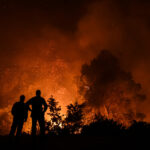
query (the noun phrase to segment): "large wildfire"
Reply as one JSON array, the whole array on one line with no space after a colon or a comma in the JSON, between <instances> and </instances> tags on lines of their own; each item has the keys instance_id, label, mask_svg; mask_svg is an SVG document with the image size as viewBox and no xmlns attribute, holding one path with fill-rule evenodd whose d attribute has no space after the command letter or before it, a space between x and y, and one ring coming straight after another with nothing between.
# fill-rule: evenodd
<instances>
[{"instance_id":1,"label":"large wildfire","mask_svg":"<svg viewBox=\"0 0 150 150\"><path fill-rule=\"evenodd\" d=\"M8 0L6 1L2 0L0 3L0 16L1 20L0 27L0 85L0 134L8 134L12 119L10 111L14 102L18 101L21 94L26 95L26 101L34 95L37 88L42 90L42 96L47 100L52 94L62 107L62 113L65 113L65 106L77 100L82 101L86 101L89 107L96 112L100 112L107 117L128 124L132 119L139 120L150 121L150 101L149 97L150 89L150 80L149 76L150 72L149 68L150 64L149 38L150 32L149 24L150 12L150 2L140 0L136 1L100 0L75 0L71 2L57 1L39 1L21 2L17 0L12 1ZM28 128L29 124L28 122L25 127Z\"/></svg>"}]
</instances>

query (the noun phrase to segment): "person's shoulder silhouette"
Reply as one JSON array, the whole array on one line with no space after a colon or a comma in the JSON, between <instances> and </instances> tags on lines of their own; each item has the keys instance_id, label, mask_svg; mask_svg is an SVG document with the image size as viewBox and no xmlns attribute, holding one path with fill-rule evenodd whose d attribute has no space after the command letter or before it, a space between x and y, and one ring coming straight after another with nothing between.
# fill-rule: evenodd
<instances>
[{"instance_id":1,"label":"person's shoulder silhouette","mask_svg":"<svg viewBox=\"0 0 150 150\"><path fill-rule=\"evenodd\" d=\"M20 117L18 118L23 117L24 117L24 114L26 110L25 102L24 104L25 96L23 95L20 96L20 101L15 103L12 108L12 112L11 110L13 116L16 117Z\"/></svg>"},{"instance_id":2,"label":"person's shoulder silhouette","mask_svg":"<svg viewBox=\"0 0 150 150\"><path fill-rule=\"evenodd\" d=\"M36 91L36 96L31 98L27 103L28 107L30 105L32 105L32 113L39 113L43 112L42 106L44 105L44 111L46 111L47 107L47 105L45 100L42 96L41 98L41 91L39 90Z\"/></svg>"}]
</instances>

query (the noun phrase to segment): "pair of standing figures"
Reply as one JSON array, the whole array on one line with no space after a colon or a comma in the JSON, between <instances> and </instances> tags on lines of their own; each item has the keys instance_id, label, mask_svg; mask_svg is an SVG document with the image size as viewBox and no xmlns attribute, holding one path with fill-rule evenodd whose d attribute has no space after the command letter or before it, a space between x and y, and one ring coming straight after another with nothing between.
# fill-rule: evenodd
<instances>
[{"instance_id":1,"label":"pair of standing figures","mask_svg":"<svg viewBox=\"0 0 150 150\"><path fill-rule=\"evenodd\" d=\"M27 121L28 113L28 111L31 111L32 123L32 135L36 135L36 125L38 121L40 128L40 134L43 135L45 134L45 124L44 115L47 109L47 105L45 99L41 97L41 91L39 90L36 91L36 96L32 98L25 103L24 104L25 98L25 96L23 95L20 96L20 101L15 103L12 108L12 110L11 112L13 116L13 122L11 128L10 135L13 136L17 129L17 131L16 135L19 136L21 135L21 133L23 126L24 122Z\"/></svg>"}]
</instances>

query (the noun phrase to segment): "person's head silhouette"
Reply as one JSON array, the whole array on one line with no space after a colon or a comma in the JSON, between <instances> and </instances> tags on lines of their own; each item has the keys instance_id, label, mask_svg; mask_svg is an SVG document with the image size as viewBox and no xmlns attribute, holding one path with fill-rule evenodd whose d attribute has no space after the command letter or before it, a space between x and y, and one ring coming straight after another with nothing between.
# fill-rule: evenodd
<instances>
[{"instance_id":1,"label":"person's head silhouette","mask_svg":"<svg viewBox=\"0 0 150 150\"><path fill-rule=\"evenodd\" d=\"M40 97L41 95L41 91L40 90L36 90L36 96Z\"/></svg>"},{"instance_id":2,"label":"person's head silhouette","mask_svg":"<svg viewBox=\"0 0 150 150\"><path fill-rule=\"evenodd\" d=\"M23 103L25 99L25 97L26 96L22 95L20 97L20 102L22 102Z\"/></svg>"}]
</instances>

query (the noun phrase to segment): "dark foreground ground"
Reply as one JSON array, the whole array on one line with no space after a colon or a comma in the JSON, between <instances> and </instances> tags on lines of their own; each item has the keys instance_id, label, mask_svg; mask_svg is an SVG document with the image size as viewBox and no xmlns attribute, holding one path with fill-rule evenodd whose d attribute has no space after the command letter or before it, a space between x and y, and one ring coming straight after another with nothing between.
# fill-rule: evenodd
<instances>
[{"instance_id":1,"label":"dark foreground ground","mask_svg":"<svg viewBox=\"0 0 150 150\"><path fill-rule=\"evenodd\" d=\"M114 137L116 136L110 137L106 136L108 137L84 136L78 136L58 137L36 137L36 139L33 139L32 137L28 136L19 138L21 139L10 138L6 136L0 136L0 149L7 149L12 150L10 149L23 150L28 150L32 149L39 150L81 150L85 149L85 150L89 149L94 150L108 150L106 149L127 150L131 149L134 150L139 149L143 150L146 149L150 149L150 138L148 137Z\"/></svg>"}]
</instances>

